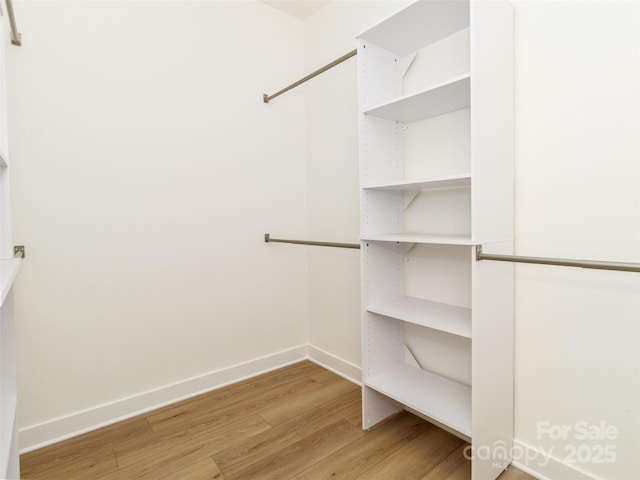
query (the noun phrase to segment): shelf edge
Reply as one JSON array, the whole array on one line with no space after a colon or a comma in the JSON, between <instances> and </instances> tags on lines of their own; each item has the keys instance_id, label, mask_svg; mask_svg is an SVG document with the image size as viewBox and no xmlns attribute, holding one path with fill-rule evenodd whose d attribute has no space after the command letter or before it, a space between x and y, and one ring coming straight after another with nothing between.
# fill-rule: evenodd
<instances>
[{"instance_id":1,"label":"shelf edge","mask_svg":"<svg viewBox=\"0 0 640 480\"><path fill-rule=\"evenodd\" d=\"M22 262L22 258L14 258L10 259L4 259L0 260L0 308L3 304L6 297L13 285L20 269Z\"/></svg>"},{"instance_id":2,"label":"shelf edge","mask_svg":"<svg viewBox=\"0 0 640 480\"><path fill-rule=\"evenodd\" d=\"M462 174L445 177L431 179L402 181L394 183L376 184L364 185L360 189L367 190L422 190L444 188L452 188L470 186L472 182L472 176L470 172Z\"/></svg>"},{"instance_id":3,"label":"shelf edge","mask_svg":"<svg viewBox=\"0 0 640 480\"><path fill-rule=\"evenodd\" d=\"M389 101L383 102L362 112L363 114L377 116L373 112L376 110L395 105L430 93L456 84L466 80L470 82L471 76L471 72L466 72L465 74L459 75L447 80L437 83L417 92L407 94Z\"/></svg>"},{"instance_id":4,"label":"shelf edge","mask_svg":"<svg viewBox=\"0 0 640 480\"><path fill-rule=\"evenodd\" d=\"M402 297L404 298L365 306L365 310L372 313L410 323L441 332L465 338L472 339L471 316L471 309L443 303L411 297ZM447 322L452 323L465 328L442 328L433 323L411 320L412 315L406 314L410 308L421 309L421 303L424 310L423 314L434 316L434 312L429 312L429 309L436 310L435 315L443 319L443 314L438 315L437 310L450 310L450 315L451 319ZM405 312L400 311L404 302L405 306ZM442 323L447 323L445 319ZM395 308L399 311L394 312ZM400 305L396 307L396 303Z\"/></svg>"}]
</instances>

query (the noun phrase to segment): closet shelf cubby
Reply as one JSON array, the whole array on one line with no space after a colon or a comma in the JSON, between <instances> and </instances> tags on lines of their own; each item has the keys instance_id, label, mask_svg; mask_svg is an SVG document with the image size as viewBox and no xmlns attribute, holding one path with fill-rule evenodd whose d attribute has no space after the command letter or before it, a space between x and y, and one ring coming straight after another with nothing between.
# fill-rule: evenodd
<instances>
[{"instance_id":1,"label":"closet shelf cubby","mask_svg":"<svg viewBox=\"0 0 640 480\"><path fill-rule=\"evenodd\" d=\"M366 110L364 114L397 121L403 123L411 123L447 113L470 106L470 74L467 73L458 77L425 89L417 93L409 94Z\"/></svg>"},{"instance_id":2,"label":"closet shelf cubby","mask_svg":"<svg viewBox=\"0 0 640 480\"><path fill-rule=\"evenodd\" d=\"M437 422L455 430L468 437L472 435L471 420L471 404L472 388L437 374L408 365L398 365L381 374L375 375L365 382L366 386L390 398L403 403L411 410L423 413Z\"/></svg>"},{"instance_id":3,"label":"closet shelf cubby","mask_svg":"<svg viewBox=\"0 0 640 480\"><path fill-rule=\"evenodd\" d=\"M412 297L402 297L402 298L385 301L374 301L365 308L369 312L393 318L447 333L471 339L472 334L471 315L471 309L446 304Z\"/></svg>"}]
</instances>

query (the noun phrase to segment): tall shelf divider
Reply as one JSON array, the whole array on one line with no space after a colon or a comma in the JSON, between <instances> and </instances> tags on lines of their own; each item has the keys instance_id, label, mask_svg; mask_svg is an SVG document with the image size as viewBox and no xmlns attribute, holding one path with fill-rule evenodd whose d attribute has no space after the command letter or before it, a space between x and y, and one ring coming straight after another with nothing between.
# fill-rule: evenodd
<instances>
[{"instance_id":1,"label":"tall shelf divider","mask_svg":"<svg viewBox=\"0 0 640 480\"><path fill-rule=\"evenodd\" d=\"M363 428L370 428L399 410L406 409L471 442L472 480L493 480L508 466L513 438L513 265L475 261L476 247L482 245L485 252L513 254L513 11L508 1L418 0L358 36L358 62L361 201ZM407 350L414 356L413 362L406 361ZM473 455L481 445L483 455Z\"/></svg>"}]
</instances>

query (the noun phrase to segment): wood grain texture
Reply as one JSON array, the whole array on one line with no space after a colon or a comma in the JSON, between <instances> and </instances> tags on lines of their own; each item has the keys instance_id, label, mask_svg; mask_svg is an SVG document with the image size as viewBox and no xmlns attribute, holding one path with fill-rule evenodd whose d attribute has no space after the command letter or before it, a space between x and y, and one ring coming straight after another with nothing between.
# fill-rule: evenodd
<instances>
[{"instance_id":1,"label":"wood grain texture","mask_svg":"<svg viewBox=\"0 0 640 480\"><path fill-rule=\"evenodd\" d=\"M26 480L253 480L312 480L335 479L350 480L403 479L430 480L470 480L470 463L463 455L464 444L456 437L406 412L399 413L370 431L361 429L361 389L346 380L308 361L304 361L80 436L21 456L22 478ZM529 476L511 467L499 480L534 480Z\"/></svg>"},{"instance_id":2,"label":"wood grain texture","mask_svg":"<svg viewBox=\"0 0 640 480\"><path fill-rule=\"evenodd\" d=\"M408 443L402 448L397 450L379 462L372 468L366 472L365 479L370 480L383 480L392 478L408 480L413 479L419 480L446 458L464 442L459 438L438 428L430 428ZM403 465L401 477L397 473L397 465Z\"/></svg>"},{"instance_id":3,"label":"wood grain texture","mask_svg":"<svg viewBox=\"0 0 640 480\"><path fill-rule=\"evenodd\" d=\"M22 455L21 463L27 465L33 464L44 469L50 463L61 463L66 458L71 459L76 458L89 457L92 451L98 451L105 448L111 448L115 445L141 437L153 431L144 418L129 419L70 439L60 443L42 448ZM27 473L22 469L23 476Z\"/></svg>"},{"instance_id":4,"label":"wood grain texture","mask_svg":"<svg viewBox=\"0 0 640 480\"><path fill-rule=\"evenodd\" d=\"M161 480L225 480L225 478L218 467L212 459L209 457L191 464L184 468L161 478Z\"/></svg>"},{"instance_id":5,"label":"wood grain texture","mask_svg":"<svg viewBox=\"0 0 640 480\"><path fill-rule=\"evenodd\" d=\"M295 480L307 480L325 478L345 480L358 478L383 459L402 447L429 428L436 428L411 414L404 412L386 422L349 444L347 448L341 449L324 458L297 476Z\"/></svg>"},{"instance_id":6,"label":"wood grain texture","mask_svg":"<svg viewBox=\"0 0 640 480\"><path fill-rule=\"evenodd\" d=\"M167 450L173 454L182 452L186 454L197 448L205 448L208 457L224 445L232 445L244 439L249 438L270 428L263 419L256 415L250 415L212 428L207 425L203 427L190 427L183 431L177 431L172 429L171 433L161 432L117 446L114 450L121 468L139 463L148 458L161 458Z\"/></svg>"},{"instance_id":7,"label":"wood grain texture","mask_svg":"<svg viewBox=\"0 0 640 480\"><path fill-rule=\"evenodd\" d=\"M471 478L471 463L464 455L464 450L468 445L466 442L450 454L445 460L440 463L423 477L421 480L436 480L445 478L448 480L467 480Z\"/></svg>"},{"instance_id":8,"label":"wood grain texture","mask_svg":"<svg viewBox=\"0 0 640 480\"><path fill-rule=\"evenodd\" d=\"M294 418L310 414L333 399L338 398L351 392L359 392L360 389L355 385L342 379L335 381L325 384L324 388L309 391L295 397L288 399L284 399L276 405L270 408L265 409L260 412L260 416L266 420L270 425L275 426L283 423Z\"/></svg>"},{"instance_id":9,"label":"wood grain texture","mask_svg":"<svg viewBox=\"0 0 640 480\"><path fill-rule=\"evenodd\" d=\"M337 399L326 404L324 409L312 415L294 419L255 436L249 440L230 447L215 454L214 458L217 464L229 475L234 475L251 464L256 463L287 448L305 438L311 437L319 430L327 425L338 421L360 411L360 397L359 392L354 392Z\"/></svg>"}]
</instances>

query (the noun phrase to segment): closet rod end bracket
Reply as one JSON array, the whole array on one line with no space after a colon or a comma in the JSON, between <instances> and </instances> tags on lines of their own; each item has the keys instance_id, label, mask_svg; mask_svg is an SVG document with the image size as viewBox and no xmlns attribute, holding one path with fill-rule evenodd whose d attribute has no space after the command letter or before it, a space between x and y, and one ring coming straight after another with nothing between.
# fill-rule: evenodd
<instances>
[{"instance_id":1,"label":"closet rod end bracket","mask_svg":"<svg viewBox=\"0 0 640 480\"><path fill-rule=\"evenodd\" d=\"M17 46L22 46L21 33L12 31L11 34L11 44Z\"/></svg>"},{"instance_id":2,"label":"closet rod end bracket","mask_svg":"<svg viewBox=\"0 0 640 480\"><path fill-rule=\"evenodd\" d=\"M269 233L265 233L264 235L264 239L265 243L269 243L270 239L270 235Z\"/></svg>"},{"instance_id":3,"label":"closet rod end bracket","mask_svg":"<svg viewBox=\"0 0 640 480\"><path fill-rule=\"evenodd\" d=\"M23 245L15 245L13 249L14 254L14 258L20 258L24 259L26 255L25 252L25 246Z\"/></svg>"},{"instance_id":4,"label":"closet rod end bracket","mask_svg":"<svg viewBox=\"0 0 640 480\"><path fill-rule=\"evenodd\" d=\"M480 261L483 260L482 253L482 245L476 245L476 261Z\"/></svg>"},{"instance_id":5,"label":"closet rod end bracket","mask_svg":"<svg viewBox=\"0 0 640 480\"><path fill-rule=\"evenodd\" d=\"M269 95L267 94L263 94L263 102L267 104L269 103Z\"/></svg>"}]
</instances>

